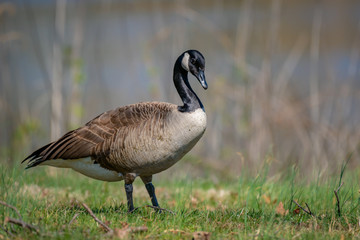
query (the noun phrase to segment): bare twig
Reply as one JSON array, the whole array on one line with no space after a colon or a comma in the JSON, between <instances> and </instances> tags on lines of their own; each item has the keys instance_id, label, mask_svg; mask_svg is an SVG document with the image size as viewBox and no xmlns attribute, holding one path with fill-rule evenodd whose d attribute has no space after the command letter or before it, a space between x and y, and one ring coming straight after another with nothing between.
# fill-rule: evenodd
<instances>
[{"instance_id":1,"label":"bare twig","mask_svg":"<svg viewBox=\"0 0 360 240\"><path fill-rule=\"evenodd\" d=\"M336 197L337 201L338 214L339 218L341 216L340 201L338 195L338 193L340 189L344 183L343 181L340 186L335 190L334 189L334 193Z\"/></svg>"},{"instance_id":2,"label":"bare twig","mask_svg":"<svg viewBox=\"0 0 360 240\"><path fill-rule=\"evenodd\" d=\"M36 226L34 226L25 222L21 220L15 219L9 217L5 217L5 219L4 223L9 223L7 222L14 224L15 224L24 228L38 232L39 232Z\"/></svg>"},{"instance_id":3,"label":"bare twig","mask_svg":"<svg viewBox=\"0 0 360 240\"><path fill-rule=\"evenodd\" d=\"M307 207L309 210L307 210L304 208L294 200L292 200L296 205L306 213L312 216L315 216L311 211L307 203L305 203Z\"/></svg>"},{"instance_id":4,"label":"bare twig","mask_svg":"<svg viewBox=\"0 0 360 240\"><path fill-rule=\"evenodd\" d=\"M17 208L9 204L7 204L7 203L0 200L0 204L5 206L14 210L20 219L22 219L22 217L19 212Z\"/></svg>"},{"instance_id":5,"label":"bare twig","mask_svg":"<svg viewBox=\"0 0 360 240\"><path fill-rule=\"evenodd\" d=\"M2 226L0 224L0 227L5 233L9 235L9 236L14 238L16 236Z\"/></svg>"},{"instance_id":6,"label":"bare twig","mask_svg":"<svg viewBox=\"0 0 360 240\"><path fill-rule=\"evenodd\" d=\"M69 226L73 223L76 218L78 217L79 213L76 213L70 221L68 225Z\"/></svg>"},{"instance_id":7,"label":"bare twig","mask_svg":"<svg viewBox=\"0 0 360 240\"><path fill-rule=\"evenodd\" d=\"M113 234L113 230L100 220L99 220L88 206L84 203L82 203L82 205L93 218L93 219L103 227L104 227L109 234Z\"/></svg>"},{"instance_id":8,"label":"bare twig","mask_svg":"<svg viewBox=\"0 0 360 240\"><path fill-rule=\"evenodd\" d=\"M305 204L307 207L310 214L310 215L314 215L313 216L315 215L311 212L310 208L306 202L305 203Z\"/></svg>"},{"instance_id":9,"label":"bare twig","mask_svg":"<svg viewBox=\"0 0 360 240\"><path fill-rule=\"evenodd\" d=\"M339 192L340 189L344 183L343 181L340 186L336 189L336 192ZM334 189L334 191L335 191L335 190Z\"/></svg>"},{"instance_id":10,"label":"bare twig","mask_svg":"<svg viewBox=\"0 0 360 240\"><path fill-rule=\"evenodd\" d=\"M177 214L172 211L167 209L166 209L154 206L148 205L145 206L151 208L162 211L166 211L174 215L175 215Z\"/></svg>"}]
</instances>

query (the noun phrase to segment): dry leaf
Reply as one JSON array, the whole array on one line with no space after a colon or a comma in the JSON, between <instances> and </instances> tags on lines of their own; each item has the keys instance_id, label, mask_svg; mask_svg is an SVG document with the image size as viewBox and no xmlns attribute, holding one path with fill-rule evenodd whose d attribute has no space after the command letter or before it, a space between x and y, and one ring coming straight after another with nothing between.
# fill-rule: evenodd
<instances>
[{"instance_id":1,"label":"dry leaf","mask_svg":"<svg viewBox=\"0 0 360 240\"><path fill-rule=\"evenodd\" d=\"M286 216L284 215L288 214L288 210L286 210L285 211L284 206L282 202L279 202L279 204L276 208L276 213L281 214L279 215Z\"/></svg>"},{"instance_id":2,"label":"dry leaf","mask_svg":"<svg viewBox=\"0 0 360 240\"><path fill-rule=\"evenodd\" d=\"M215 211L215 207L214 206L206 205L206 210L213 211Z\"/></svg>"},{"instance_id":3,"label":"dry leaf","mask_svg":"<svg viewBox=\"0 0 360 240\"><path fill-rule=\"evenodd\" d=\"M210 238L210 234L209 232L199 231L198 232L194 232L193 234L193 238L191 239L196 240L209 240Z\"/></svg>"},{"instance_id":4,"label":"dry leaf","mask_svg":"<svg viewBox=\"0 0 360 240\"><path fill-rule=\"evenodd\" d=\"M263 198L265 203L268 204L272 204L272 205L276 204L277 200L278 199L274 199L272 200L270 196L264 195L261 197Z\"/></svg>"},{"instance_id":5,"label":"dry leaf","mask_svg":"<svg viewBox=\"0 0 360 240\"><path fill-rule=\"evenodd\" d=\"M295 214L299 214L300 212L300 208L297 208L293 210L294 215Z\"/></svg>"},{"instance_id":6,"label":"dry leaf","mask_svg":"<svg viewBox=\"0 0 360 240\"><path fill-rule=\"evenodd\" d=\"M114 231L114 236L120 239L124 239L128 237L129 232L128 228L125 228L121 229L115 228Z\"/></svg>"},{"instance_id":7,"label":"dry leaf","mask_svg":"<svg viewBox=\"0 0 360 240\"><path fill-rule=\"evenodd\" d=\"M124 239L129 237L127 236L131 233L135 233L148 231L148 227L144 226L134 227L129 227L128 223L124 222L120 223L122 224L123 228L119 229L120 228L115 228L114 231L114 236L120 239Z\"/></svg>"},{"instance_id":8,"label":"dry leaf","mask_svg":"<svg viewBox=\"0 0 360 240\"><path fill-rule=\"evenodd\" d=\"M271 198L269 196L265 195L262 196L266 204L270 204L271 202Z\"/></svg>"},{"instance_id":9,"label":"dry leaf","mask_svg":"<svg viewBox=\"0 0 360 240\"><path fill-rule=\"evenodd\" d=\"M198 203L198 199L192 196L191 197L191 201L192 207L196 207Z\"/></svg>"}]
</instances>

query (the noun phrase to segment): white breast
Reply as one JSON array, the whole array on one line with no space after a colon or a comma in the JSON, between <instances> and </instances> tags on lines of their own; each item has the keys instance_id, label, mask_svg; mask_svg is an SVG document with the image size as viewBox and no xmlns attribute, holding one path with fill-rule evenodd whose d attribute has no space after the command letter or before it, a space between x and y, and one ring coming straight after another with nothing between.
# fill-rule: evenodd
<instances>
[{"instance_id":1,"label":"white breast","mask_svg":"<svg viewBox=\"0 0 360 240\"><path fill-rule=\"evenodd\" d=\"M179 113L178 119L176 120L177 124L174 126L172 135L173 135L180 145L184 146L184 147L193 140L199 137L201 137L204 132L206 128L206 116L205 112L201 109L198 109L193 112L189 113Z\"/></svg>"},{"instance_id":2,"label":"white breast","mask_svg":"<svg viewBox=\"0 0 360 240\"><path fill-rule=\"evenodd\" d=\"M200 108L190 113L181 113L184 114L184 119L183 124L189 128L190 130L194 130L196 132L201 132L205 131L206 127L206 114L203 109Z\"/></svg>"},{"instance_id":3,"label":"white breast","mask_svg":"<svg viewBox=\"0 0 360 240\"><path fill-rule=\"evenodd\" d=\"M202 136L206 128L206 113L201 109L197 109L196 111L189 113L185 113L177 111L173 113L164 133L161 138L154 137L157 139L161 139L152 142L147 151L139 152L136 157L138 157L139 167L134 171L140 175L143 173L154 174L162 171L172 166L183 157L186 153L190 151Z\"/></svg>"},{"instance_id":4,"label":"white breast","mask_svg":"<svg viewBox=\"0 0 360 240\"><path fill-rule=\"evenodd\" d=\"M67 160L58 159L56 160L49 160L42 163L41 165L46 165L63 168L71 168L76 171L83 174L83 175L99 180L111 182L124 180L122 174L117 173L117 172L106 169L101 167L100 164L94 164L94 161L89 158L83 158L85 159Z\"/></svg>"}]
</instances>

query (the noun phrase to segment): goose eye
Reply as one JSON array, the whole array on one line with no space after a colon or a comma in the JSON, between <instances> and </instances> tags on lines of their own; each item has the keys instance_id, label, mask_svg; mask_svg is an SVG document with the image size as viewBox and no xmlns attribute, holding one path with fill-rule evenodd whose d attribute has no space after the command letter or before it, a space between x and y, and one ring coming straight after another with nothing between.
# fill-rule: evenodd
<instances>
[{"instance_id":1,"label":"goose eye","mask_svg":"<svg viewBox=\"0 0 360 240\"><path fill-rule=\"evenodd\" d=\"M193 58L191 58L190 61L192 64L195 64L196 60Z\"/></svg>"}]
</instances>

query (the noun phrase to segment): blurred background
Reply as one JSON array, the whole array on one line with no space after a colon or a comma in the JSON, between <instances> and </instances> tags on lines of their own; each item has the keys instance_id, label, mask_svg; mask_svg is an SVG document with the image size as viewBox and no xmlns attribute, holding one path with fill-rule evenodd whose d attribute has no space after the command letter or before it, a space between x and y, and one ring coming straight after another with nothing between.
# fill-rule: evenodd
<instances>
[{"instance_id":1,"label":"blurred background","mask_svg":"<svg viewBox=\"0 0 360 240\"><path fill-rule=\"evenodd\" d=\"M193 150L179 163L160 175L177 174L188 174L194 176L209 176L214 179L238 176L242 173L253 174L265 163L271 163L270 174L277 174L295 166L306 176L328 175L339 171L339 167L351 153L350 165L354 168L359 165L360 133L360 0L337 1L233 0L183 0L179 1L159 0L110 1L36 0L0 1L0 165L16 165L34 150L70 130L82 125L104 111L120 106L142 101L164 101L180 104L180 99L173 85L172 78L173 65L177 57L186 49L196 49L202 52L206 59L206 73L209 89L205 92L196 81L190 81L205 106L208 117L208 125L206 133Z\"/></svg>"}]
</instances>

